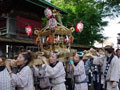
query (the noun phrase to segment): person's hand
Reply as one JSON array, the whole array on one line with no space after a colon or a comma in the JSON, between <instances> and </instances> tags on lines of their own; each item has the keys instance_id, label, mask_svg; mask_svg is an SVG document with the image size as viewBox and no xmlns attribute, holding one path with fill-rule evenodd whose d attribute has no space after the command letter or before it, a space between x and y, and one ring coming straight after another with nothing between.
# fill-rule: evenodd
<instances>
[{"instance_id":1,"label":"person's hand","mask_svg":"<svg viewBox=\"0 0 120 90\"><path fill-rule=\"evenodd\" d=\"M75 66L73 61L71 59L70 64L71 65L73 70L74 70Z\"/></svg>"},{"instance_id":2,"label":"person's hand","mask_svg":"<svg viewBox=\"0 0 120 90\"><path fill-rule=\"evenodd\" d=\"M71 66L73 64L75 63L72 61L70 61Z\"/></svg>"},{"instance_id":3,"label":"person's hand","mask_svg":"<svg viewBox=\"0 0 120 90\"><path fill-rule=\"evenodd\" d=\"M87 57L92 57L94 56L90 54L86 54Z\"/></svg>"},{"instance_id":4,"label":"person's hand","mask_svg":"<svg viewBox=\"0 0 120 90\"><path fill-rule=\"evenodd\" d=\"M114 81L112 84L112 88L115 88L117 86L117 82Z\"/></svg>"},{"instance_id":5,"label":"person's hand","mask_svg":"<svg viewBox=\"0 0 120 90\"><path fill-rule=\"evenodd\" d=\"M11 65L11 60L13 59L7 59L5 63L6 65L6 67L10 67Z\"/></svg>"},{"instance_id":6,"label":"person's hand","mask_svg":"<svg viewBox=\"0 0 120 90\"><path fill-rule=\"evenodd\" d=\"M36 67L34 64L33 66L34 70Z\"/></svg>"},{"instance_id":7,"label":"person's hand","mask_svg":"<svg viewBox=\"0 0 120 90\"><path fill-rule=\"evenodd\" d=\"M17 61L13 59L13 60L10 61L10 66L12 67L16 67L17 65Z\"/></svg>"},{"instance_id":8,"label":"person's hand","mask_svg":"<svg viewBox=\"0 0 120 90\"><path fill-rule=\"evenodd\" d=\"M42 57L42 60L45 64L47 61L45 60L48 60L44 57Z\"/></svg>"},{"instance_id":9,"label":"person's hand","mask_svg":"<svg viewBox=\"0 0 120 90\"><path fill-rule=\"evenodd\" d=\"M42 69L42 65L39 65L39 69L41 70Z\"/></svg>"},{"instance_id":10,"label":"person's hand","mask_svg":"<svg viewBox=\"0 0 120 90\"><path fill-rule=\"evenodd\" d=\"M10 60L6 60L6 67L10 75L11 78L12 72L10 65Z\"/></svg>"},{"instance_id":11,"label":"person's hand","mask_svg":"<svg viewBox=\"0 0 120 90\"><path fill-rule=\"evenodd\" d=\"M42 57L42 60L45 64L47 67L48 63L46 57Z\"/></svg>"},{"instance_id":12,"label":"person's hand","mask_svg":"<svg viewBox=\"0 0 120 90\"><path fill-rule=\"evenodd\" d=\"M91 48L90 47L90 52L95 52L95 49Z\"/></svg>"},{"instance_id":13,"label":"person's hand","mask_svg":"<svg viewBox=\"0 0 120 90\"><path fill-rule=\"evenodd\" d=\"M73 60L73 57L70 57L70 60Z\"/></svg>"}]
</instances>

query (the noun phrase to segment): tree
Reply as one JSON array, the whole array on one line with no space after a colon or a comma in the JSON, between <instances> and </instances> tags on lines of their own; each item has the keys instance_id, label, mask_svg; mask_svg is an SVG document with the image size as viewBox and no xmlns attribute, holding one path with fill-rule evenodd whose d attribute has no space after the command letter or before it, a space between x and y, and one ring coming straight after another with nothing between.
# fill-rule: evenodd
<instances>
[{"instance_id":1,"label":"tree","mask_svg":"<svg viewBox=\"0 0 120 90\"><path fill-rule=\"evenodd\" d=\"M70 13L72 13L64 16L63 17L63 24L66 26L70 26L74 25L75 28L77 26L75 25L79 22L83 22L84 24L84 30L79 34L75 32L73 34L75 38L75 42L73 42L79 44L84 45L93 45L95 41L100 41L104 39L102 38L106 38L102 35L103 27L107 25L108 22L106 21L102 21L102 18L106 16L103 15L102 8L99 9L96 3L96 0L52 0L52 3L57 6Z\"/></svg>"},{"instance_id":2,"label":"tree","mask_svg":"<svg viewBox=\"0 0 120 90\"><path fill-rule=\"evenodd\" d=\"M102 12L104 16L109 16L113 18L114 17L118 17L118 16L120 13L120 0L97 0L97 7L96 5L97 9L101 9L101 13Z\"/></svg>"},{"instance_id":3,"label":"tree","mask_svg":"<svg viewBox=\"0 0 120 90\"><path fill-rule=\"evenodd\" d=\"M50 3L52 1L50 0L44 0Z\"/></svg>"}]
</instances>

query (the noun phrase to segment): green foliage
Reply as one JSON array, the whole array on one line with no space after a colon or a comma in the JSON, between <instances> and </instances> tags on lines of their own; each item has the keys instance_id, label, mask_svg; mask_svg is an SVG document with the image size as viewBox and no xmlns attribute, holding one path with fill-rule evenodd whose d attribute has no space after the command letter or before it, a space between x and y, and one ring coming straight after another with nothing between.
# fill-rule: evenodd
<instances>
[{"instance_id":1,"label":"green foliage","mask_svg":"<svg viewBox=\"0 0 120 90\"><path fill-rule=\"evenodd\" d=\"M113 18L115 17L119 17L118 16L120 13L120 0L97 0L97 7L96 5L97 9L101 9L101 13L102 12L104 16L109 16Z\"/></svg>"},{"instance_id":2,"label":"green foliage","mask_svg":"<svg viewBox=\"0 0 120 90\"><path fill-rule=\"evenodd\" d=\"M42 21L42 26L44 27L47 23L48 19L47 18L43 18L41 19Z\"/></svg>"},{"instance_id":3,"label":"green foliage","mask_svg":"<svg viewBox=\"0 0 120 90\"><path fill-rule=\"evenodd\" d=\"M63 18L63 24L66 26L71 26L73 25L76 29L76 26L78 22L82 22L84 23L84 27L83 31L79 34L75 32L74 31L73 35L75 38L74 44L75 42L75 44L88 45L93 45L95 41L99 41L99 42L106 38L102 35L103 27L107 25L108 22L107 21L103 21L102 18L105 17L103 10L103 7L99 5L97 5L96 0L52 0L52 3L58 7L61 8L66 11L72 14L64 15Z\"/></svg>"}]
</instances>

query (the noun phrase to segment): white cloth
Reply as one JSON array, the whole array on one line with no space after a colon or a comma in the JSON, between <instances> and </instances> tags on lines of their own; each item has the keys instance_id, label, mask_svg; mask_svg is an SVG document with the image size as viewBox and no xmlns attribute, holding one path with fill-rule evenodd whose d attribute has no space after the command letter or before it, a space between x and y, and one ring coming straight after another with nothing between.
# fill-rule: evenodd
<instances>
[{"instance_id":1,"label":"white cloth","mask_svg":"<svg viewBox=\"0 0 120 90\"><path fill-rule=\"evenodd\" d=\"M116 90L117 86L116 88L112 88L112 86L111 82L114 81L119 82L119 60L117 56L114 56L112 60L107 74L106 79L106 80L110 82L107 82L107 90ZM101 65L103 70L102 69L103 74L106 68L106 66L107 60L106 62L107 58L108 57L102 56L99 57L95 56L93 62L93 64ZM105 82L105 79L104 80Z\"/></svg>"},{"instance_id":2,"label":"white cloth","mask_svg":"<svg viewBox=\"0 0 120 90\"><path fill-rule=\"evenodd\" d=\"M66 90L65 84L64 83L60 83L62 84L59 84L53 87L52 90Z\"/></svg>"},{"instance_id":3,"label":"white cloth","mask_svg":"<svg viewBox=\"0 0 120 90\"><path fill-rule=\"evenodd\" d=\"M33 74L29 66L25 66L20 72L16 74L12 74L12 86L13 84L16 88L17 86L17 90L34 90L33 81Z\"/></svg>"},{"instance_id":4,"label":"white cloth","mask_svg":"<svg viewBox=\"0 0 120 90\"><path fill-rule=\"evenodd\" d=\"M43 63L42 68L40 71L38 68L37 69L36 67L34 72L35 76L39 78L40 80L40 86L42 89L45 88L50 87L50 85L49 78L45 76L45 65Z\"/></svg>"},{"instance_id":5,"label":"white cloth","mask_svg":"<svg viewBox=\"0 0 120 90\"><path fill-rule=\"evenodd\" d=\"M82 83L80 84L75 84L75 86L74 90L88 90L88 86L87 83Z\"/></svg>"},{"instance_id":6,"label":"white cloth","mask_svg":"<svg viewBox=\"0 0 120 90\"><path fill-rule=\"evenodd\" d=\"M117 90L119 90L119 87L117 85Z\"/></svg>"},{"instance_id":7,"label":"white cloth","mask_svg":"<svg viewBox=\"0 0 120 90\"><path fill-rule=\"evenodd\" d=\"M117 90L118 88L118 83L117 86L114 88L112 88L112 82L107 82L107 90Z\"/></svg>"},{"instance_id":8,"label":"white cloth","mask_svg":"<svg viewBox=\"0 0 120 90\"><path fill-rule=\"evenodd\" d=\"M6 68L2 71L0 71L0 90L14 90L14 89L11 84L11 79L9 74Z\"/></svg>"},{"instance_id":9,"label":"white cloth","mask_svg":"<svg viewBox=\"0 0 120 90\"><path fill-rule=\"evenodd\" d=\"M118 58L119 60L119 80L120 78L120 58Z\"/></svg>"},{"instance_id":10,"label":"white cloth","mask_svg":"<svg viewBox=\"0 0 120 90\"><path fill-rule=\"evenodd\" d=\"M53 87L52 90L66 90L64 82L65 82L65 70L62 62L58 62L53 68L51 66L47 66L45 70L46 72L46 76L50 78L51 78L50 84L51 83Z\"/></svg>"},{"instance_id":11,"label":"white cloth","mask_svg":"<svg viewBox=\"0 0 120 90\"><path fill-rule=\"evenodd\" d=\"M81 59L78 64L75 66L73 76L74 74L75 82L75 86L74 90L81 90L79 89L84 90L88 90L87 80L85 83L80 83L84 81L85 81L86 77L85 68L84 63ZM77 85L77 83L78 83L78 84Z\"/></svg>"}]
</instances>

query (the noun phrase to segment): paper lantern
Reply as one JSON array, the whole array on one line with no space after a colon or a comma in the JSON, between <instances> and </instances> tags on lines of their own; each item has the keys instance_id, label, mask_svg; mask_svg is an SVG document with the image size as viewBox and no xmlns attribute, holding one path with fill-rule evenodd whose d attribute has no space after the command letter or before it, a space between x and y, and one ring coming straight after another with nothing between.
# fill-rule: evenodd
<instances>
[{"instance_id":1,"label":"paper lantern","mask_svg":"<svg viewBox=\"0 0 120 90\"><path fill-rule=\"evenodd\" d=\"M31 36L33 34L32 27L31 26L27 26L26 25L25 30L28 36Z\"/></svg>"},{"instance_id":2,"label":"paper lantern","mask_svg":"<svg viewBox=\"0 0 120 90\"><path fill-rule=\"evenodd\" d=\"M46 8L44 12L44 13L47 18L51 18L52 14L52 13L51 9L47 8Z\"/></svg>"},{"instance_id":3,"label":"paper lantern","mask_svg":"<svg viewBox=\"0 0 120 90\"><path fill-rule=\"evenodd\" d=\"M80 33L81 32L83 31L83 22L82 24L81 22L77 24L76 28L76 32Z\"/></svg>"},{"instance_id":4,"label":"paper lantern","mask_svg":"<svg viewBox=\"0 0 120 90\"><path fill-rule=\"evenodd\" d=\"M50 20L49 18L49 29L54 30L55 30L57 26L57 22L55 18L51 18Z\"/></svg>"}]
</instances>

